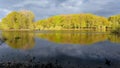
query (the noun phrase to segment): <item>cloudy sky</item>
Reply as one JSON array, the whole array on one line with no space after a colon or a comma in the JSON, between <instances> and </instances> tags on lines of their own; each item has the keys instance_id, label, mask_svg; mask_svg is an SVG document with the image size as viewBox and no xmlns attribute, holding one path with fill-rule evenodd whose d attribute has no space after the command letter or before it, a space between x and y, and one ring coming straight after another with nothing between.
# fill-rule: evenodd
<instances>
[{"instance_id":1,"label":"cloudy sky","mask_svg":"<svg viewBox=\"0 0 120 68\"><path fill-rule=\"evenodd\" d=\"M106 17L117 14L120 14L120 0L0 0L0 19L4 17L7 14L14 10L23 10L25 9L30 10L34 12L36 16L36 20L45 18L51 16L60 14L64 14L79 13L93 13L97 15L105 16Z\"/></svg>"}]
</instances>

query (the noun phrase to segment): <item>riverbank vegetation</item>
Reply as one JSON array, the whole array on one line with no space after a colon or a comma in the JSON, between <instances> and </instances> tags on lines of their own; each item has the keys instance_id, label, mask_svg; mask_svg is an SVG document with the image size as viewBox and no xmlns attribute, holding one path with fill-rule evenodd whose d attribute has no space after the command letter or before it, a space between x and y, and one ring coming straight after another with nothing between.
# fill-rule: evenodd
<instances>
[{"instance_id":1,"label":"riverbank vegetation","mask_svg":"<svg viewBox=\"0 0 120 68\"><path fill-rule=\"evenodd\" d=\"M114 29L114 30L118 31L118 30L117 26L118 28L120 25L120 15L112 16L108 18L102 17L103 16L99 16L92 14L73 14L59 15L53 16L49 18L44 19L42 20L34 21L35 16L34 16L33 12L27 10L23 10L21 11L14 11L10 13L4 18L2 20L0 24L0 29L3 30L97 30L95 31L99 30L103 31L110 30Z\"/></svg>"},{"instance_id":2,"label":"riverbank vegetation","mask_svg":"<svg viewBox=\"0 0 120 68\"><path fill-rule=\"evenodd\" d=\"M117 34L120 35L120 27L117 27L113 30L112 31L113 34Z\"/></svg>"},{"instance_id":3,"label":"riverbank vegetation","mask_svg":"<svg viewBox=\"0 0 120 68\"><path fill-rule=\"evenodd\" d=\"M27 30L25 29L29 30L33 29L34 22L33 24L34 20L34 15L31 11L27 11L25 10L23 11L14 11L10 13L4 18L2 19L1 24L1 29L6 30L13 30L11 29L15 30L13 29L17 30L23 29Z\"/></svg>"},{"instance_id":4,"label":"riverbank vegetation","mask_svg":"<svg viewBox=\"0 0 120 68\"><path fill-rule=\"evenodd\" d=\"M117 34L119 34L120 36L120 15L117 15L109 17L108 21L109 20L113 25L112 26L113 30L112 28L112 33Z\"/></svg>"},{"instance_id":5,"label":"riverbank vegetation","mask_svg":"<svg viewBox=\"0 0 120 68\"><path fill-rule=\"evenodd\" d=\"M68 30L66 29L72 30L70 29L79 30L100 30L98 29L102 30L105 30L107 26L108 27L111 27L111 24L106 18L98 16L91 14L71 14L69 15L62 15L54 16L44 20L40 20L35 23L35 26L38 26L34 29L41 30L48 30L46 29L57 30L55 29L59 30L63 30L65 29Z\"/></svg>"}]
</instances>

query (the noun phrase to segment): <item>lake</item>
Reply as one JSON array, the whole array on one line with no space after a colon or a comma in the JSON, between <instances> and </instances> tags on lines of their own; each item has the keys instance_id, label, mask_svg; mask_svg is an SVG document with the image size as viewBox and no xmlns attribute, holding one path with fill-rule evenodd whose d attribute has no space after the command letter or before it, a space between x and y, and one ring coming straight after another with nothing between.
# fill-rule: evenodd
<instances>
[{"instance_id":1,"label":"lake","mask_svg":"<svg viewBox=\"0 0 120 68\"><path fill-rule=\"evenodd\" d=\"M0 66L4 66L6 65L11 67L12 66L21 66L22 68L27 67L29 68L34 66L43 68L47 67L45 68L119 68L120 64L120 36L111 34L106 32L98 32L80 31L38 31L34 32L26 31L1 31L0 34Z\"/></svg>"}]
</instances>

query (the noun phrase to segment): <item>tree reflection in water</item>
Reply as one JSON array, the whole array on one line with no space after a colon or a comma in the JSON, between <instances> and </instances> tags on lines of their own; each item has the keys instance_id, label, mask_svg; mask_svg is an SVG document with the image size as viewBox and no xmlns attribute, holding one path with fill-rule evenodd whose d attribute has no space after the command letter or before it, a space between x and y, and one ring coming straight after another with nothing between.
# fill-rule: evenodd
<instances>
[{"instance_id":1,"label":"tree reflection in water","mask_svg":"<svg viewBox=\"0 0 120 68\"><path fill-rule=\"evenodd\" d=\"M34 33L32 32L24 32L16 31L12 32L8 31L9 32L2 32L2 37L8 40L6 40L6 44L7 44L11 47L17 49L26 49L24 50L29 49L30 49L34 47L35 42L34 37Z\"/></svg>"},{"instance_id":2,"label":"tree reflection in water","mask_svg":"<svg viewBox=\"0 0 120 68\"><path fill-rule=\"evenodd\" d=\"M46 39L50 41L58 43L73 44L89 45L99 42L103 41L108 40L115 43L120 43L120 37L116 36L118 35L113 35L106 33L39 33L38 32L37 37Z\"/></svg>"},{"instance_id":3,"label":"tree reflection in water","mask_svg":"<svg viewBox=\"0 0 120 68\"><path fill-rule=\"evenodd\" d=\"M2 32L2 37L7 40L5 41L7 45L8 44L10 47L17 49L23 49L27 50L25 49L30 49L34 47L35 43L35 37L39 38L46 39L53 42L67 44L76 44L85 45L89 45L99 42L103 41L108 40L114 43L120 43L120 38L119 36L106 33L87 33L89 32L83 33L77 33L71 32L73 33L69 33L65 32L67 33L61 32L45 32L47 33L41 32L37 33L31 32L25 31L27 32L23 31L11 31L13 32L9 31L6 31Z\"/></svg>"}]
</instances>

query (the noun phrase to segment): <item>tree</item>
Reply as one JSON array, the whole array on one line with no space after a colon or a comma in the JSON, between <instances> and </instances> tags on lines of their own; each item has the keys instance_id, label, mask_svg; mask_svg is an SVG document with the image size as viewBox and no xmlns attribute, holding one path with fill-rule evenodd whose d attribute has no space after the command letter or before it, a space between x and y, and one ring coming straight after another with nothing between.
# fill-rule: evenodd
<instances>
[{"instance_id":1,"label":"tree","mask_svg":"<svg viewBox=\"0 0 120 68\"><path fill-rule=\"evenodd\" d=\"M1 28L4 29L34 29L33 25L34 19L34 15L31 11L23 10L21 11L14 11L10 13L4 18L2 19L2 23L1 21L3 27Z\"/></svg>"},{"instance_id":2,"label":"tree","mask_svg":"<svg viewBox=\"0 0 120 68\"><path fill-rule=\"evenodd\" d=\"M115 29L119 27L120 27L120 15L114 15L116 16L112 16L107 19L112 23L113 29Z\"/></svg>"},{"instance_id":3,"label":"tree","mask_svg":"<svg viewBox=\"0 0 120 68\"><path fill-rule=\"evenodd\" d=\"M101 26L101 30L104 29L106 28L104 27L109 27L110 23L111 24L107 19L107 18L99 16L98 16L91 14L70 14L68 15L59 15L50 17L50 18L37 21L36 23L40 23L36 26L39 26L45 29L49 29L52 28L56 30L60 29L58 28L63 29L78 29L76 30L80 29L84 29L87 28L87 29L91 28L95 28L100 29Z\"/></svg>"}]
</instances>

